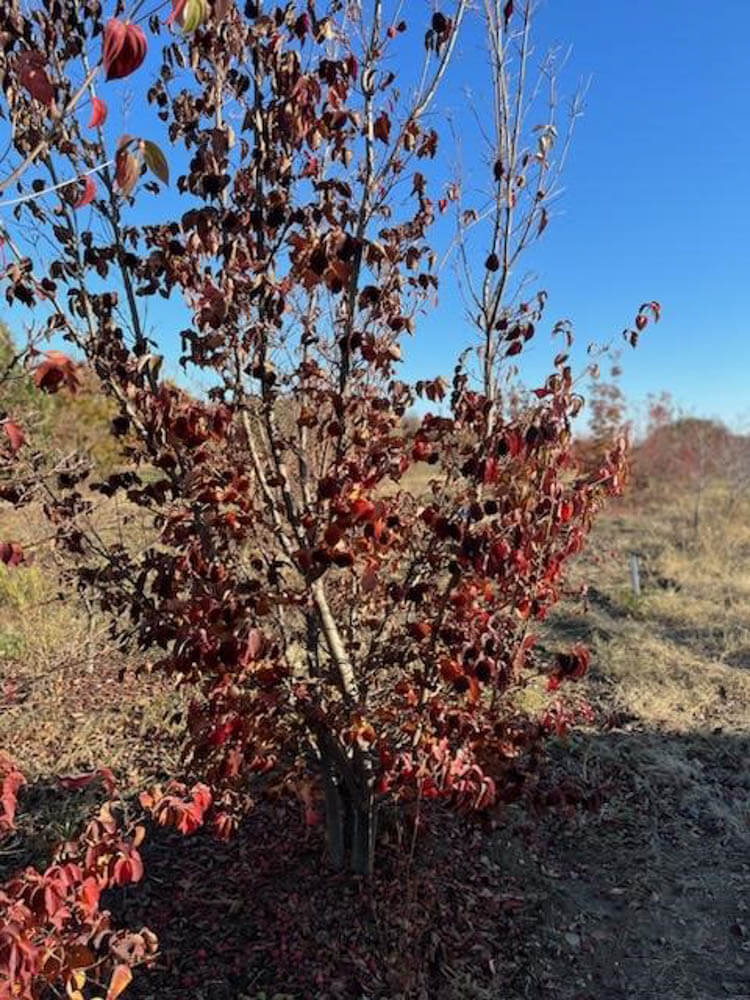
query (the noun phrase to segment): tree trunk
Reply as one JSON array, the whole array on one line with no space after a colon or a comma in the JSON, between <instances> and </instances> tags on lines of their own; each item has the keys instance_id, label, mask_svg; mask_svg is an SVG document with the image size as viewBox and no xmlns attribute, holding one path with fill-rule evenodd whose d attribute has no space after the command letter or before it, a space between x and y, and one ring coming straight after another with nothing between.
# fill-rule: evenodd
<instances>
[{"instance_id":1,"label":"tree trunk","mask_svg":"<svg viewBox=\"0 0 750 1000\"><path fill-rule=\"evenodd\" d=\"M339 771L330 754L323 752L322 758L324 786L326 834L329 853L333 866L339 870L349 870L354 874L370 877L374 869L374 852L376 833L376 811L373 795L366 780L346 781Z\"/></svg>"}]
</instances>

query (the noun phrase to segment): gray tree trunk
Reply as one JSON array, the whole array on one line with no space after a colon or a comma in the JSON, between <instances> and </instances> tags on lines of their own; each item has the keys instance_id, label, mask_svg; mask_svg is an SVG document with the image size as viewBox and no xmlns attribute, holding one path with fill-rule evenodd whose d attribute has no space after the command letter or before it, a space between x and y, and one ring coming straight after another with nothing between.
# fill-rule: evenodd
<instances>
[{"instance_id":1,"label":"gray tree trunk","mask_svg":"<svg viewBox=\"0 0 750 1000\"><path fill-rule=\"evenodd\" d=\"M324 787L326 835L331 862L336 869L350 871L354 874L370 877L374 870L374 853L376 834L376 810L373 796L366 780L346 781L329 755L324 752L322 756ZM365 779L364 774L356 778Z\"/></svg>"}]
</instances>

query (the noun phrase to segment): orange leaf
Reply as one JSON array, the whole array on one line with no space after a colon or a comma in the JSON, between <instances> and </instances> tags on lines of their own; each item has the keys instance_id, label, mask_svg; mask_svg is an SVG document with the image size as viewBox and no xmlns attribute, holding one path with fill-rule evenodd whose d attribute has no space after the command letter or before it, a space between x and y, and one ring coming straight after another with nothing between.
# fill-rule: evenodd
<instances>
[{"instance_id":1,"label":"orange leaf","mask_svg":"<svg viewBox=\"0 0 750 1000\"><path fill-rule=\"evenodd\" d=\"M3 429L8 439L12 454L15 454L21 448L25 441L25 435L21 427L12 421L6 420L3 424Z\"/></svg>"},{"instance_id":2,"label":"orange leaf","mask_svg":"<svg viewBox=\"0 0 750 1000\"><path fill-rule=\"evenodd\" d=\"M114 969L110 982L106 996L106 1000L115 1000L125 990L132 980L132 973L128 966L121 964Z\"/></svg>"},{"instance_id":3,"label":"orange leaf","mask_svg":"<svg viewBox=\"0 0 750 1000\"><path fill-rule=\"evenodd\" d=\"M122 142L116 154L115 161L115 183L124 196L130 195L140 175L140 166L137 157L128 150L129 140Z\"/></svg>"}]
</instances>

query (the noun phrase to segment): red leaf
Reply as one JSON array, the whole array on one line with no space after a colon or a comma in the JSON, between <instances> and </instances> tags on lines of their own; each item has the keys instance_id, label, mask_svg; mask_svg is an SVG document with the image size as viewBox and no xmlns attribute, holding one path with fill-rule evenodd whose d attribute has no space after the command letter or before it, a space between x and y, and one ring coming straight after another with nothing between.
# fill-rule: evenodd
<instances>
[{"instance_id":1,"label":"red leaf","mask_svg":"<svg viewBox=\"0 0 750 1000\"><path fill-rule=\"evenodd\" d=\"M99 768L92 772L86 773L76 776L58 776L58 781L62 787L68 790L77 790L85 787L98 778L102 780L110 796L114 795L116 788L116 782L113 772L108 768Z\"/></svg>"},{"instance_id":2,"label":"red leaf","mask_svg":"<svg viewBox=\"0 0 750 1000\"><path fill-rule=\"evenodd\" d=\"M210 806L212 799L212 795L210 789L204 783L197 783L192 790L192 794L193 800L198 809L203 812Z\"/></svg>"},{"instance_id":3,"label":"red leaf","mask_svg":"<svg viewBox=\"0 0 750 1000\"><path fill-rule=\"evenodd\" d=\"M189 835L197 830L200 826L202 821L202 817L194 806L182 807L179 811L176 826L177 830L185 835Z\"/></svg>"},{"instance_id":4,"label":"red leaf","mask_svg":"<svg viewBox=\"0 0 750 1000\"><path fill-rule=\"evenodd\" d=\"M115 863L113 871L113 880L117 885L123 886L140 881L144 873L144 867L138 850L132 850L126 855L119 858Z\"/></svg>"},{"instance_id":5,"label":"red leaf","mask_svg":"<svg viewBox=\"0 0 750 1000\"><path fill-rule=\"evenodd\" d=\"M113 17L105 25L102 56L106 80L125 78L139 67L145 58L147 46L145 34L139 26L131 23L125 23Z\"/></svg>"},{"instance_id":6,"label":"red leaf","mask_svg":"<svg viewBox=\"0 0 750 1000\"><path fill-rule=\"evenodd\" d=\"M375 507L373 503L365 498L361 497L357 497L351 504L351 511L356 521L362 520L367 521L371 520L375 513Z\"/></svg>"},{"instance_id":7,"label":"red leaf","mask_svg":"<svg viewBox=\"0 0 750 1000\"><path fill-rule=\"evenodd\" d=\"M409 627L410 634L418 641L423 641L431 635L432 631L432 627L428 621L413 622Z\"/></svg>"},{"instance_id":8,"label":"red leaf","mask_svg":"<svg viewBox=\"0 0 750 1000\"><path fill-rule=\"evenodd\" d=\"M186 0L172 0L172 9L165 22L166 25L170 25L181 16Z\"/></svg>"},{"instance_id":9,"label":"red leaf","mask_svg":"<svg viewBox=\"0 0 750 1000\"><path fill-rule=\"evenodd\" d=\"M503 10L503 15L506 28L512 16L513 12L514 6L513 0L507 0Z\"/></svg>"},{"instance_id":10,"label":"red leaf","mask_svg":"<svg viewBox=\"0 0 750 1000\"><path fill-rule=\"evenodd\" d=\"M17 62L20 83L28 90L32 98L48 106L53 103L55 94L54 88L47 75L46 68L46 58L43 53L34 51L26 51L19 54Z\"/></svg>"},{"instance_id":11,"label":"red leaf","mask_svg":"<svg viewBox=\"0 0 750 1000\"><path fill-rule=\"evenodd\" d=\"M79 893L79 897L81 901L87 909L92 910L98 905L100 894L100 889L95 877L89 876L83 882Z\"/></svg>"},{"instance_id":12,"label":"red leaf","mask_svg":"<svg viewBox=\"0 0 750 1000\"><path fill-rule=\"evenodd\" d=\"M111 18L105 26L103 38L102 61L104 66L107 79L110 79L110 71L121 52L124 46L126 33L126 27L123 22L115 18Z\"/></svg>"},{"instance_id":13,"label":"red leaf","mask_svg":"<svg viewBox=\"0 0 750 1000\"><path fill-rule=\"evenodd\" d=\"M3 429L8 439L12 453L15 455L25 442L25 435L21 427L12 421L6 420L3 424Z\"/></svg>"},{"instance_id":14,"label":"red leaf","mask_svg":"<svg viewBox=\"0 0 750 1000\"><path fill-rule=\"evenodd\" d=\"M101 126L105 122L107 115L107 105L100 99L94 96L91 100L91 116L87 126L93 128Z\"/></svg>"},{"instance_id":15,"label":"red leaf","mask_svg":"<svg viewBox=\"0 0 750 1000\"><path fill-rule=\"evenodd\" d=\"M361 583L363 593L370 593L376 588L378 580L378 570L379 568L377 563L372 563L367 566L362 576Z\"/></svg>"},{"instance_id":16,"label":"red leaf","mask_svg":"<svg viewBox=\"0 0 750 1000\"><path fill-rule=\"evenodd\" d=\"M33 375L33 381L37 388L49 393L55 393L64 383L74 393L79 385L74 362L60 351L51 350L44 352L45 358L35 369Z\"/></svg>"},{"instance_id":17,"label":"red leaf","mask_svg":"<svg viewBox=\"0 0 750 1000\"><path fill-rule=\"evenodd\" d=\"M72 208L77 209L84 207L92 202L96 193L96 186L94 178L92 174L88 174L84 180L84 188L77 200L73 203Z\"/></svg>"},{"instance_id":18,"label":"red leaf","mask_svg":"<svg viewBox=\"0 0 750 1000\"><path fill-rule=\"evenodd\" d=\"M228 840L236 827L236 820L231 816L223 811L215 815L212 824L214 832L217 838L224 841Z\"/></svg>"},{"instance_id":19,"label":"red leaf","mask_svg":"<svg viewBox=\"0 0 750 1000\"><path fill-rule=\"evenodd\" d=\"M254 628L249 631L247 640L246 651L246 658L251 661L257 659L261 652L263 647L263 637L261 632Z\"/></svg>"},{"instance_id":20,"label":"red leaf","mask_svg":"<svg viewBox=\"0 0 750 1000\"><path fill-rule=\"evenodd\" d=\"M492 457L488 457L484 463L483 475L482 479L484 484L487 485L496 482L498 474L498 468L497 461Z\"/></svg>"},{"instance_id":21,"label":"red leaf","mask_svg":"<svg viewBox=\"0 0 750 1000\"><path fill-rule=\"evenodd\" d=\"M9 567L14 567L25 561L25 556L22 548L20 544L14 541L5 541L0 544L0 561Z\"/></svg>"},{"instance_id":22,"label":"red leaf","mask_svg":"<svg viewBox=\"0 0 750 1000\"><path fill-rule=\"evenodd\" d=\"M382 112L373 123L373 131L374 137L386 144L388 143L390 135L391 124L388 115L384 112Z\"/></svg>"}]
</instances>

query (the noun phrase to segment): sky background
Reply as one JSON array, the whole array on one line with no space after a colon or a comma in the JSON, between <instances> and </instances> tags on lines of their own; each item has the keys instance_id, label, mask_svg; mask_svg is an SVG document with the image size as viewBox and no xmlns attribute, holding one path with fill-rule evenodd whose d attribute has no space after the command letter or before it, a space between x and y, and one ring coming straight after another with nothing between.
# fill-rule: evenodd
<instances>
[{"instance_id":1,"label":"sky background","mask_svg":"<svg viewBox=\"0 0 750 1000\"><path fill-rule=\"evenodd\" d=\"M661 324L648 326L636 351L624 347L622 386L636 411L647 394L668 390L685 410L750 430L750 333L743 287L748 287L750 211L747 40L750 35L750 1L718 0L713 4L691 0L541 0L534 24L536 63L550 45L573 46L560 83L561 98L573 93L581 80L590 80L582 119L578 123L563 179L564 188L543 238L524 262L539 277L531 287L548 290L547 323L524 354L522 375L531 386L544 380L555 350L546 333L558 318L572 319L579 347L575 359L583 366L585 343L618 338L644 300L657 299L664 309ZM489 107L482 63L485 47L479 19L468 19L451 73L436 105L435 124L449 143L439 112L450 116L462 138L458 156L468 189L485 166L471 107ZM468 329L449 264L441 275L440 305L405 345L404 378L450 375L459 344L465 343ZM177 372L178 331L188 324L180 303L156 300L149 312L150 327L160 335L170 373ZM135 78L101 93L113 107L127 97L126 130L132 132L143 120L144 92L133 87ZM404 10L420 38L432 5L428 0L407 0ZM159 207L148 193L136 208L141 219L177 208L175 195L167 193ZM409 30L392 52L396 70L413 61L415 34ZM15 326L26 316L3 307L0 316Z\"/></svg>"},{"instance_id":2,"label":"sky background","mask_svg":"<svg viewBox=\"0 0 750 1000\"><path fill-rule=\"evenodd\" d=\"M535 24L539 53L552 43L573 45L561 87L571 93L581 78L590 79L583 118L579 120L563 180L565 190L532 263L549 295L547 318L570 317L580 341L605 340L632 322L632 314L643 300L658 299L663 307L662 322L647 329L636 350L623 352L623 389L633 401L666 389L688 410L745 427L750 413L750 333L746 297L750 287L750 165L750 82L747 41L750 36L750 4L745 0L718 0L713 5L693 0L541 0ZM464 38L459 63L463 83L474 89L482 43L478 29L471 29ZM449 98L461 114L461 84ZM416 365L430 347L417 344L413 359ZM540 341L535 350L547 359L547 343Z\"/></svg>"}]
</instances>

